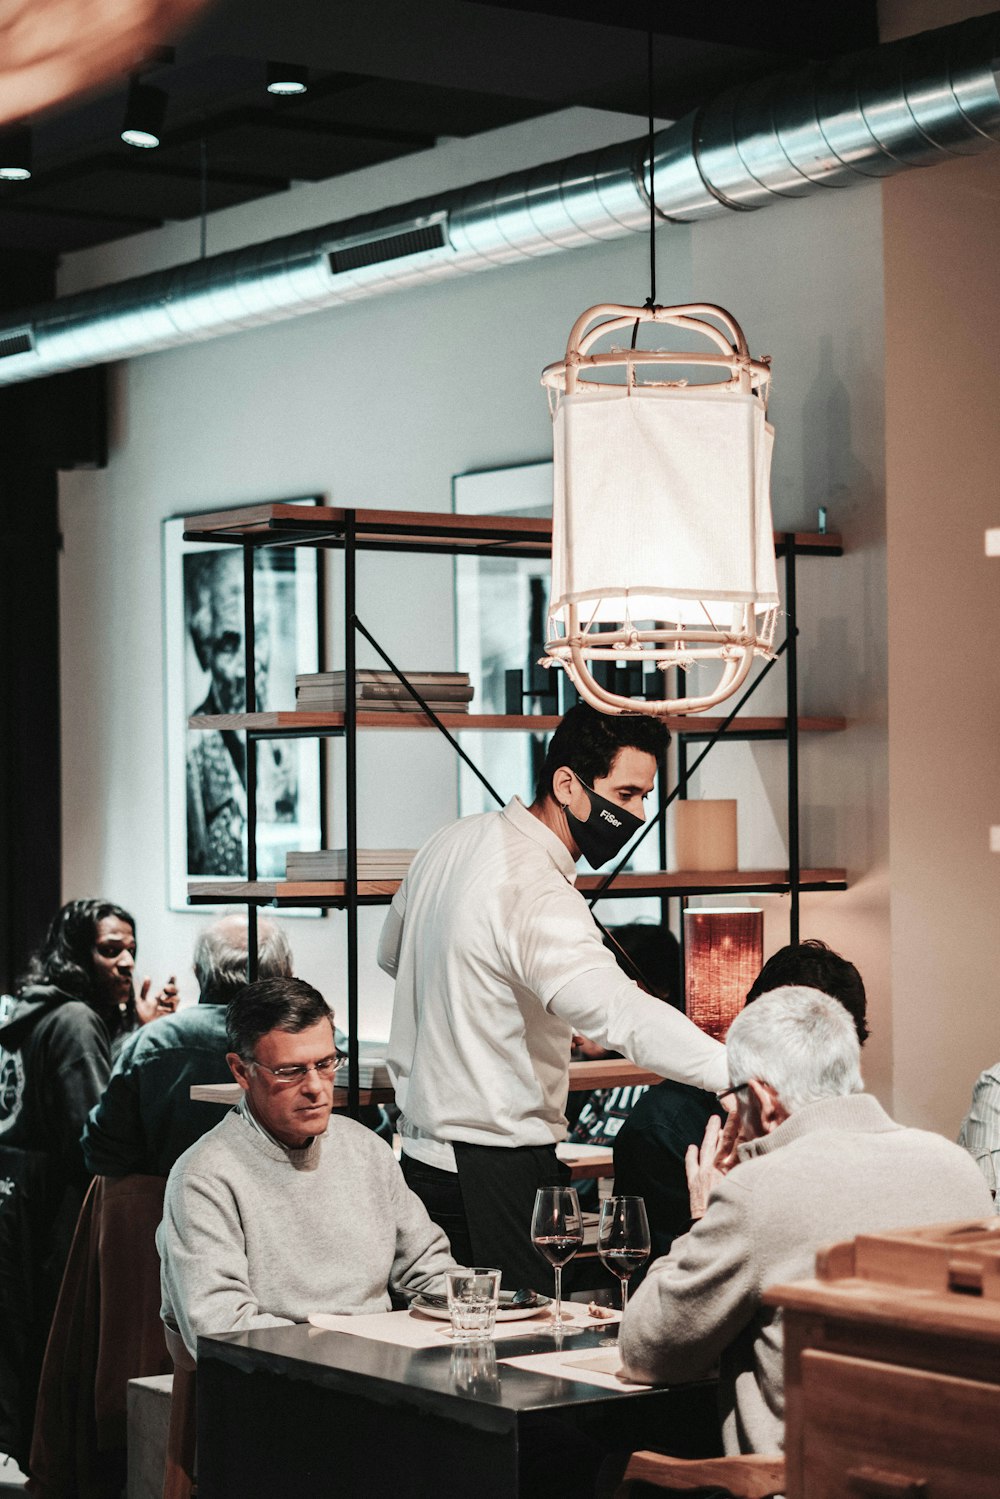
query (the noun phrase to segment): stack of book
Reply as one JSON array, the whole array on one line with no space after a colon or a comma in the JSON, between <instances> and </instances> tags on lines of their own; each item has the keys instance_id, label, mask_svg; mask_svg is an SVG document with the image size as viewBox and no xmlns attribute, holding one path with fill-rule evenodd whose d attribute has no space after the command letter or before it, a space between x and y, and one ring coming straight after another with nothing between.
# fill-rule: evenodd
<instances>
[{"instance_id":1,"label":"stack of book","mask_svg":"<svg viewBox=\"0 0 1000 1499\"><path fill-rule=\"evenodd\" d=\"M393 713L422 711L419 704L395 674L388 670L360 669L355 672L355 701L359 710ZM405 672L407 679L435 713L466 713L474 692L466 672L417 672ZM343 712L345 705L345 673L341 671L299 674L296 678L296 706L297 710Z\"/></svg>"},{"instance_id":2,"label":"stack of book","mask_svg":"<svg viewBox=\"0 0 1000 1499\"><path fill-rule=\"evenodd\" d=\"M317 851L290 851L286 857L286 878L290 881L338 881L347 878L347 849L322 849ZM365 849L359 848L357 852L359 881L403 879L416 852L412 849Z\"/></svg>"}]
</instances>

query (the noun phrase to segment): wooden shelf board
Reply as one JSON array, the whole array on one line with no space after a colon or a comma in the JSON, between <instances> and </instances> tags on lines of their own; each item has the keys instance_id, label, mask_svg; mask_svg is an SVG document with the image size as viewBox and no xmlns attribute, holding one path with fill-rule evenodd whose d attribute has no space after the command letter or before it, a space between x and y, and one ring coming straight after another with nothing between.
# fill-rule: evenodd
<instances>
[{"instance_id":1,"label":"wooden shelf board","mask_svg":"<svg viewBox=\"0 0 1000 1499\"><path fill-rule=\"evenodd\" d=\"M326 712L278 710L251 714L195 715L188 719L188 727L193 730L245 731L279 734L297 731L315 734L324 730L338 732L343 730L344 716L343 712ZM561 720L555 716L512 716L444 713L439 715L442 723L451 731L501 730L551 732ZM403 730L436 728L429 716L419 712L393 713L361 710L355 715L358 729Z\"/></svg>"},{"instance_id":2,"label":"wooden shelf board","mask_svg":"<svg viewBox=\"0 0 1000 1499\"><path fill-rule=\"evenodd\" d=\"M622 874L609 892L609 899L614 891L655 894L661 891L682 893L691 889L706 893L714 889L743 889L750 893L763 887L788 886L788 873L786 869L746 871L680 871ZM832 868L800 869L799 886L846 886L846 870ZM605 875L581 875L575 883L582 893L591 893L602 885Z\"/></svg>"},{"instance_id":3,"label":"wooden shelf board","mask_svg":"<svg viewBox=\"0 0 1000 1499\"><path fill-rule=\"evenodd\" d=\"M323 506L307 507L285 504L268 504L186 517L185 539L233 543L247 540L260 544L310 540L323 545L343 545L346 517L353 513L357 543L362 549L423 547L444 551L542 554L550 547L552 527L549 519L394 510ZM815 555L837 555L843 550L840 534L794 533L795 551ZM784 549L784 533L775 532L775 545L779 555Z\"/></svg>"},{"instance_id":4,"label":"wooden shelf board","mask_svg":"<svg viewBox=\"0 0 1000 1499\"><path fill-rule=\"evenodd\" d=\"M252 714L194 715L188 719L188 728L201 731L249 731L275 737L296 733L309 734L342 731L344 713L288 710L277 710ZM451 731L515 731L552 732L561 720L557 716L440 714L441 722ZM359 710L356 716L357 728L396 731L436 728L433 721L424 713L391 713ZM772 733L785 734L786 718L778 716L739 716L726 731L727 735ZM668 715L664 721L672 733L712 734L724 723L724 718L696 715ZM843 731L847 725L843 716L800 716L799 733Z\"/></svg>"},{"instance_id":5,"label":"wooden shelf board","mask_svg":"<svg viewBox=\"0 0 1000 1499\"><path fill-rule=\"evenodd\" d=\"M789 887L787 869L747 871L671 871L620 875L608 893L607 898L733 891L781 893ZM305 905L343 904L346 897L345 881L286 881L260 880L252 882L227 880L213 883L191 882L188 887L189 900L194 904L252 901L260 904ZM846 870L835 868L811 868L800 870L800 887L807 889L846 889ZM397 879L358 881L358 901L369 904L387 903L402 883ZM582 875L575 884L583 894L591 894L600 887L604 877L600 875Z\"/></svg>"},{"instance_id":6,"label":"wooden shelf board","mask_svg":"<svg viewBox=\"0 0 1000 1499\"><path fill-rule=\"evenodd\" d=\"M188 517L185 522L185 539L224 542L251 541L266 544L312 541L320 545L343 546L348 516L353 516L357 546L366 549L398 549L423 548L446 552L546 555L551 545L551 522L545 519L412 511L399 511L325 506L305 507L282 504L271 504Z\"/></svg>"}]
</instances>

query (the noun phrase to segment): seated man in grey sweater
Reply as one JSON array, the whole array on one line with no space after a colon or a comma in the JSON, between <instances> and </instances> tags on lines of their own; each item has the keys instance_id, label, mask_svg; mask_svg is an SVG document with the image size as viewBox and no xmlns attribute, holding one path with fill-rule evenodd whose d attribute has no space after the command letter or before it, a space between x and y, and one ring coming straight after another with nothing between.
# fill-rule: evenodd
<instances>
[{"instance_id":1,"label":"seated man in grey sweater","mask_svg":"<svg viewBox=\"0 0 1000 1499\"><path fill-rule=\"evenodd\" d=\"M693 1226L654 1266L627 1306L619 1342L625 1372L637 1380L673 1382L704 1377L720 1360L720 1396L724 1446L727 1453L779 1453L783 1444L782 1338L779 1312L761 1305L769 1286L812 1276L817 1249L862 1233L985 1216L993 1211L989 1192L973 1160L958 1146L938 1135L897 1125L863 1089L855 1024L841 1004L816 990L788 986L760 997L737 1017L727 1034L726 1047L737 1110L722 1135L718 1118L710 1119L702 1148L690 1147L688 1165Z\"/></svg>"},{"instance_id":2,"label":"seated man in grey sweater","mask_svg":"<svg viewBox=\"0 0 1000 1499\"><path fill-rule=\"evenodd\" d=\"M246 987L227 1009L228 1063L244 1094L238 1106L178 1159L167 1181L163 1220L158 1230L164 1320L178 1328L192 1354L199 1335L301 1323L313 1312L356 1314L389 1310L389 1289L443 1292L443 1273L455 1265L445 1234L431 1222L420 1200L408 1190L390 1147L354 1120L331 1116L336 1055L332 1013L320 993L298 978L271 978Z\"/></svg>"}]
</instances>

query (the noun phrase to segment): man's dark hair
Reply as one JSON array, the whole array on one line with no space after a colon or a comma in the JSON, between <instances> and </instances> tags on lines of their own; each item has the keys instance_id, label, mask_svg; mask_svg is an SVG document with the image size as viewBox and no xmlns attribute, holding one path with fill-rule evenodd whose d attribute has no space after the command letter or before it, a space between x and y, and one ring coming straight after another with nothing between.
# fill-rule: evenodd
<instances>
[{"instance_id":1,"label":"man's dark hair","mask_svg":"<svg viewBox=\"0 0 1000 1499\"><path fill-rule=\"evenodd\" d=\"M605 946L609 947L623 971L642 985L649 993L682 1009L683 1005L679 982L679 943L669 928L658 923L637 921L609 928L610 941L605 937ZM623 950L634 966L629 966L619 949Z\"/></svg>"},{"instance_id":2,"label":"man's dark hair","mask_svg":"<svg viewBox=\"0 0 1000 1499\"><path fill-rule=\"evenodd\" d=\"M669 732L662 721L647 714L603 714L581 702L565 714L552 736L536 785L536 799L541 800L552 793L554 772L562 766L567 766L587 785L592 787L595 779L607 776L619 751L627 746L651 754L659 761L669 742Z\"/></svg>"},{"instance_id":3,"label":"man's dark hair","mask_svg":"<svg viewBox=\"0 0 1000 1499\"><path fill-rule=\"evenodd\" d=\"M869 1034L866 1018L866 993L860 973L855 966L818 939L810 939L798 944L789 945L778 950L764 965L747 994L747 1003L775 989L789 985L813 988L839 1001L849 1013L857 1031L859 1043L863 1045Z\"/></svg>"},{"instance_id":4,"label":"man's dark hair","mask_svg":"<svg viewBox=\"0 0 1000 1499\"><path fill-rule=\"evenodd\" d=\"M252 1060L256 1044L263 1036L276 1029L292 1033L303 1031L325 1019L331 1025L331 1048L333 1044L333 1015L322 995L305 981L292 977L275 977L258 981L245 987L228 1005L226 1015L228 1049L246 1060Z\"/></svg>"},{"instance_id":5,"label":"man's dark hair","mask_svg":"<svg viewBox=\"0 0 1000 1499\"><path fill-rule=\"evenodd\" d=\"M69 902L61 908L53 918L42 943L29 960L27 969L19 984L20 989L48 984L79 1000L90 1004L93 997L93 952L99 923L109 917L117 918L131 927L134 936L135 922L132 916L116 904L101 899L82 899Z\"/></svg>"}]
</instances>

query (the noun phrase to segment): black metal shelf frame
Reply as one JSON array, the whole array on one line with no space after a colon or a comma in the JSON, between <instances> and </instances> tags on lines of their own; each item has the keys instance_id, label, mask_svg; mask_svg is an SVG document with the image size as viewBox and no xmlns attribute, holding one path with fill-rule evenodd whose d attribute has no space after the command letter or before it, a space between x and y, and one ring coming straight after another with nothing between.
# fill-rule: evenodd
<instances>
[{"instance_id":1,"label":"black metal shelf frame","mask_svg":"<svg viewBox=\"0 0 1000 1499\"><path fill-rule=\"evenodd\" d=\"M360 536L354 513L347 509L340 533L317 529L306 517L272 520L272 530L251 535L197 537L243 548L246 713L256 712L254 554L258 547L313 545L344 551L343 612L345 691L343 725L301 730L245 729L247 781L247 883L257 881L257 799L256 744L259 739L283 737L344 737L345 749L346 880L344 900L322 902L345 909L347 922L348 1109L355 1117L359 1109L358 1062L358 911L362 906L386 903L384 897L359 894L357 872L357 706L353 686L356 670L356 638L359 633L369 642L442 734L502 807L504 800L358 617L356 599L357 550L468 555L470 548L435 536L421 539L431 528L414 525L412 538L400 539L407 526L397 521L380 528L367 521ZM640 842L656 829L662 869L667 864L666 813L673 800L686 798L690 776L722 737L740 741L786 740L788 880L748 889L745 885L699 885L697 881L660 896L665 920L668 900L705 894L789 893L789 941L799 942L801 891L831 888L801 883L799 807L796 556L841 556L840 544L799 546L794 533L784 533L775 549L785 562L785 640L715 731L693 728L677 732L677 784L667 792L667 764L661 765L659 809L621 860L589 898L591 909L606 896L626 896L614 883ZM739 713L783 654L786 659L786 730L741 731L732 727ZM507 526L469 531L479 554L548 558L551 544L528 546ZM302 898L273 899L243 898L248 914L248 974L251 982L257 977L258 905L303 905ZM692 763L688 757L688 745L701 742L704 747ZM633 898L654 892L627 892ZM468 533L452 528L456 538Z\"/></svg>"}]
</instances>

